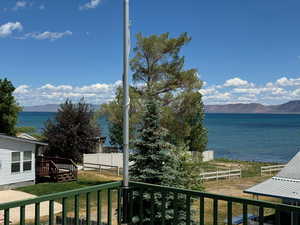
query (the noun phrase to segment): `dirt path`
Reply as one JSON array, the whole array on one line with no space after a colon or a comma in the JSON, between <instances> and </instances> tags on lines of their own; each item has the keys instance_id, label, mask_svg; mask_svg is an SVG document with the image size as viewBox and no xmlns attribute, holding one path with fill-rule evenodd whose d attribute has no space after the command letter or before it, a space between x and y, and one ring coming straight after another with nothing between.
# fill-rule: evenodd
<instances>
[{"instance_id":1,"label":"dirt path","mask_svg":"<svg viewBox=\"0 0 300 225\"><path fill-rule=\"evenodd\" d=\"M212 181L206 182L204 183L205 191L207 192L224 195L239 197L248 198L252 198L252 195L247 194L243 193L244 190L261 182L265 180L269 179L269 177L253 177L249 178L246 178L216 181ZM274 201L274 198L260 197L260 199L265 200Z\"/></svg>"}]
</instances>

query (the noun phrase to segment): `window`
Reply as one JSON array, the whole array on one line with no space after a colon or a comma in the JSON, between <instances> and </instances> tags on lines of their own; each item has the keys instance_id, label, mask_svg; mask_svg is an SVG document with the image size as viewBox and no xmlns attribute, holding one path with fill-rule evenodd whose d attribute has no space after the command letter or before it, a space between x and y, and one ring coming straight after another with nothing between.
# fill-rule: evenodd
<instances>
[{"instance_id":1,"label":"window","mask_svg":"<svg viewBox=\"0 0 300 225\"><path fill-rule=\"evenodd\" d=\"M21 160L20 152L12 152L12 155L11 170L12 173L20 172Z\"/></svg>"},{"instance_id":2,"label":"window","mask_svg":"<svg viewBox=\"0 0 300 225\"><path fill-rule=\"evenodd\" d=\"M30 151L25 151L23 154L23 171L31 171L32 169L32 152Z\"/></svg>"}]
</instances>

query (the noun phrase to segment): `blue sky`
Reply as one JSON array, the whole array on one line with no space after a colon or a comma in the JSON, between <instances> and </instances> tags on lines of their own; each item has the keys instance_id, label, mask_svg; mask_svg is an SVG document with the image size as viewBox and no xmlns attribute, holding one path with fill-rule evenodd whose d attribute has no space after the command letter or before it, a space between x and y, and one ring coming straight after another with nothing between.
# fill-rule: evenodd
<instances>
[{"instance_id":1,"label":"blue sky","mask_svg":"<svg viewBox=\"0 0 300 225\"><path fill-rule=\"evenodd\" d=\"M214 0L131 0L132 43L134 47L134 34L141 32L146 35L170 32L171 36L176 36L183 32L188 32L192 37L192 42L182 50L182 54L186 56L186 68L198 68L201 78L206 82L202 91L206 104L216 104L242 102L259 102L269 104L275 104L300 98L300 28L300 1L293 0L249 0L245 1L235 0L218 1ZM0 77L8 77L17 88L15 95L21 105L32 105L46 103L58 103L67 98L77 99L84 95L91 103L101 103L112 99L115 88L120 84L122 69L122 0L4 0L0 0Z\"/></svg>"}]
</instances>

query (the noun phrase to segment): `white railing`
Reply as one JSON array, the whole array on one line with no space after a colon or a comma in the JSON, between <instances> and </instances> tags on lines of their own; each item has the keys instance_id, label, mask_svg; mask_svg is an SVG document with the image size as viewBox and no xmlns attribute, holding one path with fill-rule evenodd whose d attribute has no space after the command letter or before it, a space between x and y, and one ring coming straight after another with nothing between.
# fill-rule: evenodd
<instances>
[{"instance_id":1,"label":"white railing","mask_svg":"<svg viewBox=\"0 0 300 225\"><path fill-rule=\"evenodd\" d=\"M230 169L228 170L218 170L214 172L204 172L200 174L201 177L203 181L212 180L226 179L230 179L236 177L242 178L242 173L241 169Z\"/></svg>"},{"instance_id":2,"label":"white railing","mask_svg":"<svg viewBox=\"0 0 300 225\"><path fill-rule=\"evenodd\" d=\"M265 166L261 167L261 176L267 175L271 175L275 173L276 172L278 172L286 166L284 165L274 165L272 166Z\"/></svg>"},{"instance_id":3,"label":"white railing","mask_svg":"<svg viewBox=\"0 0 300 225\"><path fill-rule=\"evenodd\" d=\"M105 164L89 163L84 162L83 166L83 170L95 170L99 171L100 174L102 171L103 170L112 169L116 169L118 177L119 175L120 177L120 171L121 167L117 166L109 165Z\"/></svg>"}]
</instances>

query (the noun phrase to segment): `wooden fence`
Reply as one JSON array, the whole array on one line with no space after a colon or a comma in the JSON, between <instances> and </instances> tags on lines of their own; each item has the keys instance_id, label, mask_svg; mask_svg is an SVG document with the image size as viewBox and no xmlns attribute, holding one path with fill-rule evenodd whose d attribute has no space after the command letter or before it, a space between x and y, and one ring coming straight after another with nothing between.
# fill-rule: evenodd
<instances>
[{"instance_id":1,"label":"wooden fence","mask_svg":"<svg viewBox=\"0 0 300 225\"><path fill-rule=\"evenodd\" d=\"M265 166L261 167L261 176L267 175L271 175L275 173L276 172L278 172L286 166L284 165L274 165L272 166Z\"/></svg>"},{"instance_id":2,"label":"wooden fence","mask_svg":"<svg viewBox=\"0 0 300 225\"><path fill-rule=\"evenodd\" d=\"M204 172L200 174L201 177L203 181L212 180L226 179L230 179L236 177L242 178L242 173L241 169L230 169L228 170L218 170L214 172Z\"/></svg>"},{"instance_id":3,"label":"wooden fence","mask_svg":"<svg viewBox=\"0 0 300 225\"><path fill-rule=\"evenodd\" d=\"M85 169L92 170L98 170L100 174L102 171L103 170L112 169L116 169L118 177L119 175L120 177L120 169L122 169L118 166L116 166L104 164L90 163L84 162L83 166L83 170L87 170Z\"/></svg>"}]
</instances>

